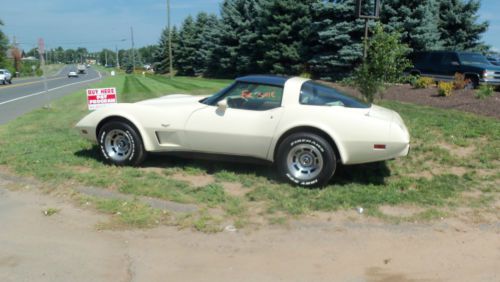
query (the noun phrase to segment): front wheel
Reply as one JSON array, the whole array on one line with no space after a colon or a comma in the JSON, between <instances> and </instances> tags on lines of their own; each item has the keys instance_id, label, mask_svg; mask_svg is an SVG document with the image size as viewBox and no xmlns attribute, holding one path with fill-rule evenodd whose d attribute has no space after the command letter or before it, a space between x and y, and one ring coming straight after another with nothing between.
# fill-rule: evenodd
<instances>
[{"instance_id":1,"label":"front wheel","mask_svg":"<svg viewBox=\"0 0 500 282\"><path fill-rule=\"evenodd\" d=\"M336 168L336 157L331 145L323 138L315 134L307 133L295 133L285 138L279 146L277 156L277 165L280 176L292 184L307 187L314 187L326 185L333 175Z\"/></svg>"},{"instance_id":2,"label":"front wheel","mask_svg":"<svg viewBox=\"0 0 500 282\"><path fill-rule=\"evenodd\" d=\"M130 165L133 166L139 165L145 158L146 154L142 140L137 130L126 122L117 121L113 121L105 124L101 129L98 136L98 141L101 152L103 156L109 163L120 166Z\"/></svg>"}]
</instances>

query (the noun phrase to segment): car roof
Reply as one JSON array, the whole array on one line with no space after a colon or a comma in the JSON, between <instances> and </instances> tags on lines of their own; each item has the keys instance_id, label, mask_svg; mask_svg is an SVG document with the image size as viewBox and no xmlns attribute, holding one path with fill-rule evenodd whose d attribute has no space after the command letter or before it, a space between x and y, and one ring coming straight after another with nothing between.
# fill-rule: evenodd
<instances>
[{"instance_id":1,"label":"car roof","mask_svg":"<svg viewBox=\"0 0 500 282\"><path fill-rule=\"evenodd\" d=\"M241 82L254 83L271 85L276 86L284 87L285 82L289 79L289 77L273 75L250 75L248 76L240 77L236 79L237 82Z\"/></svg>"}]
</instances>

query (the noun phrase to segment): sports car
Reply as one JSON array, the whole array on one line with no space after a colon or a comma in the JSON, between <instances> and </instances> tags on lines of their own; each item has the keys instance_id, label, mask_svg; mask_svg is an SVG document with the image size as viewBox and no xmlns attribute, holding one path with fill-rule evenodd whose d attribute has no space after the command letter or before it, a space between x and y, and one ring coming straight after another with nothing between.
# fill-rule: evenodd
<instances>
[{"instance_id":1,"label":"sports car","mask_svg":"<svg viewBox=\"0 0 500 282\"><path fill-rule=\"evenodd\" d=\"M410 136L402 118L395 111L361 101L337 89L306 78L259 75L240 77L218 93L205 97L176 94L134 103L120 103L96 110L85 117L76 125L77 130L86 138L97 143L101 154L110 163L116 165L139 165L149 153L188 154L195 157L218 156L235 156L239 159L258 159L275 164L278 173L285 181L302 186L322 186L328 183L335 171L338 164L348 165L380 161L406 156L410 147Z\"/></svg>"}]
</instances>

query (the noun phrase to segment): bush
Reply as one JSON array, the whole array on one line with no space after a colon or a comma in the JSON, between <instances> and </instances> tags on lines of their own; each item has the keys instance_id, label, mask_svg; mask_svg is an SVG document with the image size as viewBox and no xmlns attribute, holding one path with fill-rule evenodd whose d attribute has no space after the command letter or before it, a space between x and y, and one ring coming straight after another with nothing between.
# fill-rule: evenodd
<instances>
[{"instance_id":1,"label":"bush","mask_svg":"<svg viewBox=\"0 0 500 282\"><path fill-rule=\"evenodd\" d=\"M421 89L430 87L431 85L435 84L435 82L433 78L427 77L419 77L414 83L412 86L417 89Z\"/></svg>"},{"instance_id":2,"label":"bush","mask_svg":"<svg viewBox=\"0 0 500 282\"><path fill-rule=\"evenodd\" d=\"M438 95L447 97L452 95L452 92L454 88L454 84L451 82L439 82L438 87Z\"/></svg>"},{"instance_id":3,"label":"bush","mask_svg":"<svg viewBox=\"0 0 500 282\"><path fill-rule=\"evenodd\" d=\"M479 99L483 99L489 97L493 95L494 90L493 86L487 85L481 85L475 94L475 97Z\"/></svg>"},{"instance_id":4,"label":"bush","mask_svg":"<svg viewBox=\"0 0 500 282\"><path fill-rule=\"evenodd\" d=\"M409 47L401 42L401 34L397 32L388 33L384 32L383 25L379 22L375 28L374 33L369 42L369 46L367 52L367 57L359 67L355 70L353 80L356 87L367 101L372 102L376 94L382 90L385 83L392 83L399 82L405 69L411 68L411 63L406 57L409 52Z\"/></svg>"},{"instance_id":5,"label":"bush","mask_svg":"<svg viewBox=\"0 0 500 282\"><path fill-rule=\"evenodd\" d=\"M466 85L471 82L470 81L469 79L466 79L464 75L460 73L455 73L454 77L453 84L455 90L460 90L465 89Z\"/></svg>"}]
</instances>

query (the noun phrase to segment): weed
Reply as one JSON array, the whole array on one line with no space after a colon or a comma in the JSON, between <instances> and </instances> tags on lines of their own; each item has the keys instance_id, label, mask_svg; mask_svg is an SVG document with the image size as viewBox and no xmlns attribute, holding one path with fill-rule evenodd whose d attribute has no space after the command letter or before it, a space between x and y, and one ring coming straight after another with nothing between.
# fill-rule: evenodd
<instances>
[{"instance_id":1,"label":"weed","mask_svg":"<svg viewBox=\"0 0 500 282\"><path fill-rule=\"evenodd\" d=\"M494 90L493 86L482 84L484 85L481 85L477 91L476 90L475 97L478 99L484 99L493 95L494 91Z\"/></svg>"},{"instance_id":2,"label":"weed","mask_svg":"<svg viewBox=\"0 0 500 282\"><path fill-rule=\"evenodd\" d=\"M53 208L49 208L47 209L42 211L42 213L46 216L51 216L59 212L60 210L61 209Z\"/></svg>"}]
</instances>

